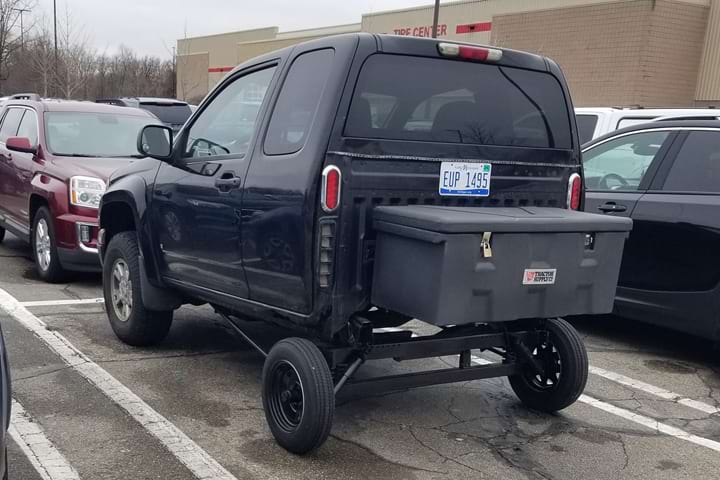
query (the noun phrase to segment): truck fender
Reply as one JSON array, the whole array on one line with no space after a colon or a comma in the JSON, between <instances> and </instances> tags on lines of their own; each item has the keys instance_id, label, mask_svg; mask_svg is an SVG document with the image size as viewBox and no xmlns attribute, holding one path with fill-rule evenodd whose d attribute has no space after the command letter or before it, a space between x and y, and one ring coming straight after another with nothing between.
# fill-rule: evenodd
<instances>
[{"instance_id":1,"label":"truck fender","mask_svg":"<svg viewBox=\"0 0 720 480\"><path fill-rule=\"evenodd\" d=\"M151 252L152 246L150 235L146 224L147 218L146 185L143 179L133 176L129 176L119 180L111 186L103 196L99 213L99 224L102 229L108 229L109 235L105 240L100 252L101 260L104 260L105 250L113 233L119 233L113 230L113 225L117 225L119 219L111 214L117 212L119 207L126 212L132 212L132 219L126 218L118 224L127 226L132 226L137 234L140 253L139 263L140 271L142 302L148 310L161 311L174 310L184 303L180 295L164 286L157 267L151 256L147 256L146 252Z\"/></svg>"}]
</instances>

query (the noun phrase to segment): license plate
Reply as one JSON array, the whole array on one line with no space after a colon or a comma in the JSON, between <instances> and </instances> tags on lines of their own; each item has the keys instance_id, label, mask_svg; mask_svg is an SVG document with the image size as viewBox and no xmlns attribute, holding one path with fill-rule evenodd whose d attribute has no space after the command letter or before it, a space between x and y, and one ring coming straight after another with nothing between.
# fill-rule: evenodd
<instances>
[{"instance_id":1,"label":"license plate","mask_svg":"<svg viewBox=\"0 0 720 480\"><path fill-rule=\"evenodd\" d=\"M439 195L456 196L472 196L487 197L490 193L491 169L491 164L485 163L449 162L442 162L440 171L439 190Z\"/></svg>"},{"instance_id":2,"label":"license plate","mask_svg":"<svg viewBox=\"0 0 720 480\"><path fill-rule=\"evenodd\" d=\"M556 273L556 269L524 269L523 285L552 285L555 283Z\"/></svg>"}]
</instances>

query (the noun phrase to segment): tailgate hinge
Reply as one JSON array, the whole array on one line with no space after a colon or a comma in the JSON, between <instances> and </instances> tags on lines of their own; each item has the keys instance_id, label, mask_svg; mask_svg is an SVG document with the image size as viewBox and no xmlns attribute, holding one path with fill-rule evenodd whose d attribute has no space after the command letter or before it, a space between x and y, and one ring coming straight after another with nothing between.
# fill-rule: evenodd
<instances>
[{"instance_id":1,"label":"tailgate hinge","mask_svg":"<svg viewBox=\"0 0 720 480\"><path fill-rule=\"evenodd\" d=\"M490 243L492 232L484 232L482 238L481 245L484 258L492 258L492 249Z\"/></svg>"}]
</instances>

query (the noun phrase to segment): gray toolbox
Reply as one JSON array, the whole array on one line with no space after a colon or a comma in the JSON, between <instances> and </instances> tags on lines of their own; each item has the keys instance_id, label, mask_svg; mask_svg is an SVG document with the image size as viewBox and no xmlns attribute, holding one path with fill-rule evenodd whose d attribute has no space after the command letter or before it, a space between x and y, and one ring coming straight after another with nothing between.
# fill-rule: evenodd
<instances>
[{"instance_id":1,"label":"gray toolbox","mask_svg":"<svg viewBox=\"0 0 720 480\"><path fill-rule=\"evenodd\" d=\"M609 313L612 309L624 244L633 224L629 218L600 215L555 208L524 207L508 208L453 207L411 205L375 207L373 214L377 237L372 290L372 301L374 305L414 317L438 326L507 321L528 318L549 318L567 315Z\"/></svg>"}]
</instances>

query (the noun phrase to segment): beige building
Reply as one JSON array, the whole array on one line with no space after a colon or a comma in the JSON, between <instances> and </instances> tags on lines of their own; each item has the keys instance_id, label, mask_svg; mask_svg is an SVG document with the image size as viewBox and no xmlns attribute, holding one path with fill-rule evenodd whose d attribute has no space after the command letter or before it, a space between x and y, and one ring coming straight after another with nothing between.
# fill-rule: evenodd
<instances>
[{"instance_id":1,"label":"beige building","mask_svg":"<svg viewBox=\"0 0 720 480\"><path fill-rule=\"evenodd\" d=\"M541 53L558 61L567 76L576 106L689 106L720 105L720 0L466 0L441 4L437 36L451 40L494 45ZM274 27L178 40L177 72L178 97L196 101L203 96L234 66L259 54L318 37L358 31L427 37L431 36L433 5L429 6L364 14L359 24L283 33Z\"/></svg>"}]
</instances>

